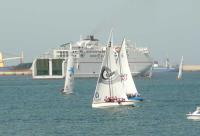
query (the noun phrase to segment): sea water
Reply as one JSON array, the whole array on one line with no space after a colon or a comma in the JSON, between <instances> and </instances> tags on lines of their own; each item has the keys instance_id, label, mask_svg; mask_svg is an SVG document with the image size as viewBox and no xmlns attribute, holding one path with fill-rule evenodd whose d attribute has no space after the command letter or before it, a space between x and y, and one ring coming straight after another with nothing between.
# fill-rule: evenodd
<instances>
[{"instance_id":1,"label":"sea water","mask_svg":"<svg viewBox=\"0 0 200 136\"><path fill-rule=\"evenodd\" d=\"M196 109L196 106L200 105L200 73L197 72L183 73L183 80L176 80L177 73L170 72L168 73L154 73L152 79L144 78L134 78L138 91L145 100L135 107L123 107L100 109L92 109L91 105L97 79L93 78L89 79L75 79L74 95L63 95L60 91L64 84L64 80L34 80L30 77L22 76L4 76L0 77L0 136L101 136L99 135L106 136L198 136L200 133L200 121L193 121L186 118L187 113Z\"/></svg>"}]
</instances>

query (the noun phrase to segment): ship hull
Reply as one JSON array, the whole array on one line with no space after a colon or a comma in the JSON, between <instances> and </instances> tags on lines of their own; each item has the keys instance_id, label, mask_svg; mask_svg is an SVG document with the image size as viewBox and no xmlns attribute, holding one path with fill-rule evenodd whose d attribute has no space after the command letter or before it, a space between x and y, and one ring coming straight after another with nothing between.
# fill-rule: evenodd
<instances>
[{"instance_id":1,"label":"ship hull","mask_svg":"<svg viewBox=\"0 0 200 136\"><path fill-rule=\"evenodd\" d=\"M175 68L169 68L159 67L157 68L153 68L153 72L176 72L179 71Z\"/></svg>"},{"instance_id":2,"label":"ship hull","mask_svg":"<svg viewBox=\"0 0 200 136\"><path fill-rule=\"evenodd\" d=\"M52 59L36 59L33 63L32 70L32 74L33 78L38 79L55 79L64 78L65 76L64 72L67 66L66 61L59 61L62 59L55 59L52 64ZM74 77L83 78L96 78L98 77L101 65L102 62L78 62L78 63L75 67L75 72ZM150 69L152 65L151 61L142 62L136 61L138 62L129 62L130 67L132 75L135 76L142 75ZM46 63L49 65L40 65L39 61L42 61L42 63ZM56 68L57 70L57 71L55 70ZM58 62L60 63L57 63Z\"/></svg>"},{"instance_id":3,"label":"ship hull","mask_svg":"<svg viewBox=\"0 0 200 136\"><path fill-rule=\"evenodd\" d=\"M14 66L0 67L0 76L15 75L30 75L32 74L32 70L31 72L30 68L32 64L30 63L24 63Z\"/></svg>"}]
</instances>

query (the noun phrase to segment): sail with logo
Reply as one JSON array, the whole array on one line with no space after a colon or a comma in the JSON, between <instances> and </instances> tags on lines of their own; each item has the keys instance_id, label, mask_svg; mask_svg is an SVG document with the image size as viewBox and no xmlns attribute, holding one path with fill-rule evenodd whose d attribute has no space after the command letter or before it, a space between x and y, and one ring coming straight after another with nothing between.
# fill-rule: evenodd
<instances>
[{"instance_id":1,"label":"sail with logo","mask_svg":"<svg viewBox=\"0 0 200 136\"><path fill-rule=\"evenodd\" d=\"M182 73L183 65L183 57L182 55L181 61L179 66L179 70L177 78L179 81L182 77Z\"/></svg>"},{"instance_id":2,"label":"sail with logo","mask_svg":"<svg viewBox=\"0 0 200 136\"><path fill-rule=\"evenodd\" d=\"M70 43L70 49L68 53L67 67L66 71L65 80L64 88L62 89L62 93L66 94L70 94L73 93L74 79L74 60L72 48L72 46Z\"/></svg>"},{"instance_id":3,"label":"sail with logo","mask_svg":"<svg viewBox=\"0 0 200 136\"><path fill-rule=\"evenodd\" d=\"M137 102L139 101L143 101L143 98L141 98L139 93L138 92L133 79L130 69L127 57L126 48L126 40L124 39L120 50L118 56L118 62L121 78L123 86L124 89L127 96L129 100L132 100Z\"/></svg>"},{"instance_id":4,"label":"sail with logo","mask_svg":"<svg viewBox=\"0 0 200 136\"><path fill-rule=\"evenodd\" d=\"M112 34L112 30L109 37L109 41L107 46L101 68L99 77L97 83L96 88L93 99L92 106L94 108L111 107L115 106L128 105L133 105L134 103L133 101L129 101L127 97L125 92L124 92L123 88L119 71L118 67L115 60L113 49Z\"/></svg>"}]
</instances>

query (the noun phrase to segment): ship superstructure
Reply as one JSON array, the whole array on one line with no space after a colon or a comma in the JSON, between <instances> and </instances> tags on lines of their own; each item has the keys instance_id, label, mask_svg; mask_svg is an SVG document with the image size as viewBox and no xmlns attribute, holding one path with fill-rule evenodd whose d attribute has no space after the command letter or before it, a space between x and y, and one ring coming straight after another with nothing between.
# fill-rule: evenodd
<instances>
[{"instance_id":1,"label":"ship superstructure","mask_svg":"<svg viewBox=\"0 0 200 136\"><path fill-rule=\"evenodd\" d=\"M105 52L106 46L99 43L98 39L94 38L94 36L88 36L88 37L77 42L72 45L73 47L73 55L75 59L75 77L97 77L99 73L104 54ZM65 75L64 72L66 68L69 48L68 44L65 44L58 48L52 50L47 53L46 53L40 57L36 58L33 62L32 68L32 72L33 78L64 78ZM133 75L136 75L144 73L150 69L152 65L152 60L150 56L150 54L147 48L137 48L130 44L127 47L127 53L130 67ZM114 45L113 51L115 52L116 58L117 59L117 53L120 49L120 45Z\"/></svg>"}]
</instances>

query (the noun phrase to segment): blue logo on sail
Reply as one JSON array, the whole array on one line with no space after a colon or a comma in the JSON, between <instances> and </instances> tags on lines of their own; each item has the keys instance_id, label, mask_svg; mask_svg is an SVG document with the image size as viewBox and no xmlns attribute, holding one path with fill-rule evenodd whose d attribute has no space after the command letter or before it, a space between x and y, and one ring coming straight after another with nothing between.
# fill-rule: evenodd
<instances>
[{"instance_id":1,"label":"blue logo on sail","mask_svg":"<svg viewBox=\"0 0 200 136\"><path fill-rule=\"evenodd\" d=\"M67 70L71 73L74 74L74 67L71 67Z\"/></svg>"}]
</instances>

